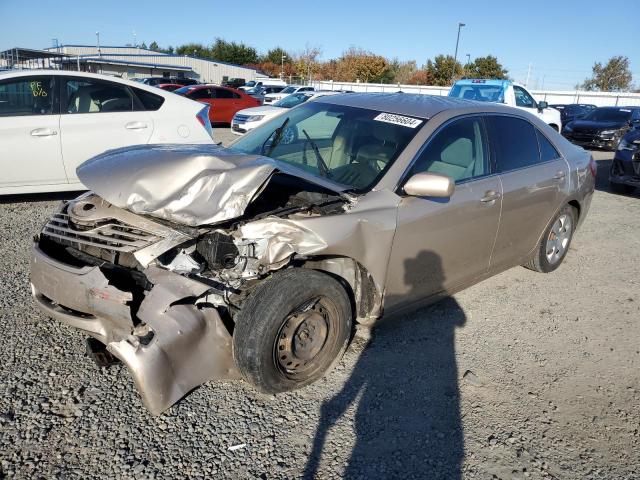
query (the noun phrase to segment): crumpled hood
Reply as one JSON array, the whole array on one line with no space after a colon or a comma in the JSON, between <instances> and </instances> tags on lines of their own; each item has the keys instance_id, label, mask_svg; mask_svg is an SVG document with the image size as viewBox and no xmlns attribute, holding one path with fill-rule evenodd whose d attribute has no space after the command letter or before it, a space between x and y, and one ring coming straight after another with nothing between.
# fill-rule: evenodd
<instances>
[{"instance_id":1,"label":"crumpled hood","mask_svg":"<svg viewBox=\"0 0 640 480\"><path fill-rule=\"evenodd\" d=\"M600 121L582 120L578 119L571 122L571 128L580 130L583 129L595 129L599 130L612 129L618 129L622 128L626 126L626 122L606 122Z\"/></svg>"},{"instance_id":2,"label":"crumpled hood","mask_svg":"<svg viewBox=\"0 0 640 480\"><path fill-rule=\"evenodd\" d=\"M338 193L344 189L333 182L323 180L287 164L262 156L245 154L214 145L141 145L110 150L83 163L77 169L77 175L84 185L115 206L140 214L145 214L190 226L211 225L241 216L272 175L277 171L298 177Z\"/></svg>"}]
</instances>

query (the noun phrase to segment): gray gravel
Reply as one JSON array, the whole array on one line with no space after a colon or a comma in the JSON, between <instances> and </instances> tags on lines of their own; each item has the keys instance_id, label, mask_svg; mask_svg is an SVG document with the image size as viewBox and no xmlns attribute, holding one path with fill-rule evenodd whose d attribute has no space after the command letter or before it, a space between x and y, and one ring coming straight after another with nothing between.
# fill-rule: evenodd
<instances>
[{"instance_id":1,"label":"gray gravel","mask_svg":"<svg viewBox=\"0 0 640 480\"><path fill-rule=\"evenodd\" d=\"M558 478L629 479L638 477L640 426L640 277L640 197L614 195L603 190L597 191L589 218L577 236L563 267L547 276L516 267L440 303L401 318L388 319L379 326L369 346L358 340L335 371L315 385L291 394L264 396L243 383L211 383L197 389L161 417L151 417L144 408L124 367L99 370L84 354L84 335L43 316L32 306L28 281L28 252L31 239L59 200L54 196L12 197L0 202L2 279L0 283L0 477L35 478L283 478ZM228 141L229 132L216 130L216 139ZM611 154L598 154L605 171ZM246 443L245 447L232 451L228 447Z\"/></svg>"}]
</instances>

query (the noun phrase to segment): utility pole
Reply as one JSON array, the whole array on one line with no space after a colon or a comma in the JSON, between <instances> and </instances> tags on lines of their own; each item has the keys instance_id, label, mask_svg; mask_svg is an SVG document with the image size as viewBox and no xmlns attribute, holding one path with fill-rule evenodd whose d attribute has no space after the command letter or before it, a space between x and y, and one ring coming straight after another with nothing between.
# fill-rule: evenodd
<instances>
[{"instance_id":1,"label":"utility pole","mask_svg":"<svg viewBox=\"0 0 640 480\"><path fill-rule=\"evenodd\" d=\"M450 81L452 83L455 76L457 61L457 56L460 37L461 28L467 25L459 21L458 28L457 37L455 50L454 57L454 63L452 69Z\"/></svg>"},{"instance_id":2,"label":"utility pole","mask_svg":"<svg viewBox=\"0 0 640 480\"><path fill-rule=\"evenodd\" d=\"M135 30L133 30L133 47L137 47L137 41L136 34Z\"/></svg>"},{"instance_id":3,"label":"utility pole","mask_svg":"<svg viewBox=\"0 0 640 480\"><path fill-rule=\"evenodd\" d=\"M281 57L281 76L280 74L281 80L284 80L284 60L288 57L284 54L282 54Z\"/></svg>"},{"instance_id":4,"label":"utility pole","mask_svg":"<svg viewBox=\"0 0 640 480\"><path fill-rule=\"evenodd\" d=\"M457 37L455 51L454 55L454 59L457 63L457 57L459 42L461 30L461 28L466 26L466 24L464 23L459 22L458 27Z\"/></svg>"},{"instance_id":5,"label":"utility pole","mask_svg":"<svg viewBox=\"0 0 640 480\"><path fill-rule=\"evenodd\" d=\"M532 63L530 62L528 66L527 75L525 83L525 87L528 87L528 85L530 77L532 67Z\"/></svg>"},{"instance_id":6,"label":"utility pole","mask_svg":"<svg viewBox=\"0 0 640 480\"><path fill-rule=\"evenodd\" d=\"M466 64L469 65L470 63L470 54L468 53L466 54L467 60Z\"/></svg>"},{"instance_id":7,"label":"utility pole","mask_svg":"<svg viewBox=\"0 0 640 480\"><path fill-rule=\"evenodd\" d=\"M100 41L100 35L99 31L96 31L97 45L98 56L101 56Z\"/></svg>"}]
</instances>

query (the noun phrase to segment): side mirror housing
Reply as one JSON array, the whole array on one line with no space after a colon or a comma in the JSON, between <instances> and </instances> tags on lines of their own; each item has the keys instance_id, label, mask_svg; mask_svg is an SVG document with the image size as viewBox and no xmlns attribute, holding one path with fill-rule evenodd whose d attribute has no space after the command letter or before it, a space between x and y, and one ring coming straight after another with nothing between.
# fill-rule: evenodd
<instances>
[{"instance_id":1,"label":"side mirror housing","mask_svg":"<svg viewBox=\"0 0 640 480\"><path fill-rule=\"evenodd\" d=\"M547 108L548 108L548 102L544 101L540 101L539 103L538 101L538 109L541 111Z\"/></svg>"},{"instance_id":2,"label":"side mirror housing","mask_svg":"<svg viewBox=\"0 0 640 480\"><path fill-rule=\"evenodd\" d=\"M421 197L433 197L448 198L453 194L455 187L455 182L450 176L434 173L424 172L413 174L405 184L403 190L407 195Z\"/></svg>"}]
</instances>

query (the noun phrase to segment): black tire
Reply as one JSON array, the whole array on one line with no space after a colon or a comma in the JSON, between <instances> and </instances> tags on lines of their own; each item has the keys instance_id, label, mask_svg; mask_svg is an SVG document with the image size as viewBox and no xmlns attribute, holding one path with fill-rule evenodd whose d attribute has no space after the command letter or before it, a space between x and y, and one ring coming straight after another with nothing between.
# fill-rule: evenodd
<instances>
[{"instance_id":1,"label":"black tire","mask_svg":"<svg viewBox=\"0 0 640 480\"><path fill-rule=\"evenodd\" d=\"M619 194L630 194L634 192L636 188L632 185L622 184L620 183L610 182L610 188L612 192Z\"/></svg>"},{"instance_id":2,"label":"black tire","mask_svg":"<svg viewBox=\"0 0 640 480\"><path fill-rule=\"evenodd\" d=\"M531 260L522 266L541 273L549 273L555 270L560 266L569 250L577 222L577 213L575 208L567 204L558 212L543 234L539 245ZM568 234L568 240L561 254L552 254L552 261L548 256L548 242L551 238L551 233L561 218L564 219L568 218L571 222L565 230Z\"/></svg>"},{"instance_id":3,"label":"black tire","mask_svg":"<svg viewBox=\"0 0 640 480\"><path fill-rule=\"evenodd\" d=\"M332 277L324 273L304 268L293 268L277 272L258 286L246 299L240 312L236 313L233 337L233 350L235 362L244 378L263 392L276 393L293 390L307 385L319 379L337 363L346 349L351 334L352 316L351 302L343 286Z\"/></svg>"}]
</instances>

